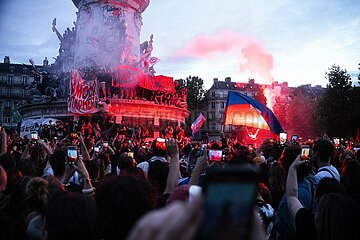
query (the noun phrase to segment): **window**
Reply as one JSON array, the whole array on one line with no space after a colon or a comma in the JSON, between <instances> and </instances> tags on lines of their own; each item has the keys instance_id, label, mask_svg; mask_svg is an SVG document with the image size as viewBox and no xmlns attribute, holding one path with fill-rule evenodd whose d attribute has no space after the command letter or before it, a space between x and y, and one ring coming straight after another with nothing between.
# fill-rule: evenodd
<instances>
[{"instance_id":1,"label":"window","mask_svg":"<svg viewBox=\"0 0 360 240\"><path fill-rule=\"evenodd\" d=\"M6 108L10 108L10 101L6 100L8 101L5 101L5 106Z\"/></svg>"},{"instance_id":2,"label":"window","mask_svg":"<svg viewBox=\"0 0 360 240\"><path fill-rule=\"evenodd\" d=\"M223 92L219 92L219 97L222 98L224 97L224 93Z\"/></svg>"},{"instance_id":3,"label":"window","mask_svg":"<svg viewBox=\"0 0 360 240\"><path fill-rule=\"evenodd\" d=\"M27 90L23 89L21 91L21 96L22 98L26 98L26 91Z\"/></svg>"},{"instance_id":4,"label":"window","mask_svg":"<svg viewBox=\"0 0 360 240\"><path fill-rule=\"evenodd\" d=\"M11 118L8 114L7 116L4 116L4 123L10 123L11 122Z\"/></svg>"},{"instance_id":5,"label":"window","mask_svg":"<svg viewBox=\"0 0 360 240\"><path fill-rule=\"evenodd\" d=\"M214 109L215 109L215 102L211 102L211 108Z\"/></svg>"},{"instance_id":6,"label":"window","mask_svg":"<svg viewBox=\"0 0 360 240\"><path fill-rule=\"evenodd\" d=\"M6 96L9 97L11 96L11 88L7 88L6 91Z\"/></svg>"},{"instance_id":7,"label":"window","mask_svg":"<svg viewBox=\"0 0 360 240\"><path fill-rule=\"evenodd\" d=\"M26 76L22 76L22 83L23 85L27 85L27 83L28 77Z\"/></svg>"},{"instance_id":8,"label":"window","mask_svg":"<svg viewBox=\"0 0 360 240\"><path fill-rule=\"evenodd\" d=\"M215 113L211 113L211 119L215 120Z\"/></svg>"},{"instance_id":9,"label":"window","mask_svg":"<svg viewBox=\"0 0 360 240\"><path fill-rule=\"evenodd\" d=\"M221 108L224 109L225 105L225 103L223 102L221 102Z\"/></svg>"},{"instance_id":10,"label":"window","mask_svg":"<svg viewBox=\"0 0 360 240\"><path fill-rule=\"evenodd\" d=\"M211 93L211 97L215 97L215 92L213 90Z\"/></svg>"},{"instance_id":11,"label":"window","mask_svg":"<svg viewBox=\"0 0 360 240\"><path fill-rule=\"evenodd\" d=\"M8 75L7 78L7 84L11 85L13 80L13 75Z\"/></svg>"}]
</instances>

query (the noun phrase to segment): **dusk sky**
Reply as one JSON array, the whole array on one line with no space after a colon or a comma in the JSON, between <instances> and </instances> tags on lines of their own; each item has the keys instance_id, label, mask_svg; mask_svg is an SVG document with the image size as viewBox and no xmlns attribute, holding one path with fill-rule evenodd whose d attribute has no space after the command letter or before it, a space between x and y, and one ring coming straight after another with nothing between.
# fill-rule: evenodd
<instances>
[{"instance_id":1,"label":"dusk sky","mask_svg":"<svg viewBox=\"0 0 360 240\"><path fill-rule=\"evenodd\" d=\"M200 77L205 80L205 86L209 89L214 78L224 79L229 76L235 81L244 82L250 77L261 83L270 83L272 79L281 82L287 81L291 87L308 83L326 86L325 72L333 64L338 64L352 75L354 82L360 61L360 0L304 0L300 1L288 0L228 0L224 1L206 0L151 0L150 4L143 14L143 23L141 35L141 41L149 40L150 35L154 33L154 49L152 55L162 59L155 67L157 74L172 76L176 78L185 78L190 75ZM41 64L45 56L53 63L53 57L58 56L59 41L51 29L53 19L57 17L57 29L62 33L76 21L76 9L71 0L0 0L0 58L8 55L13 63L29 63L28 58L33 58L36 64Z\"/></svg>"}]
</instances>

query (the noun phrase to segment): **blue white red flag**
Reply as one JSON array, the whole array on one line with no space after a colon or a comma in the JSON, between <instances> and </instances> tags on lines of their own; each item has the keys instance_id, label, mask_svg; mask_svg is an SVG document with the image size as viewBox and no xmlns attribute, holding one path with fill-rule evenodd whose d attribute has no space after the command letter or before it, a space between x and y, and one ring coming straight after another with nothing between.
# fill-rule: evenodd
<instances>
[{"instance_id":1,"label":"blue white red flag","mask_svg":"<svg viewBox=\"0 0 360 240\"><path fill-rule=\"evenodd\" d=\"M201 113L200 114L196 120L195 120L191 126L192 132L193 137L196 133L197 132L201 129L202 125L204 124L206 120L205 116Z\"/></svg>"},{"instance_id":2,"label":"blue white red flag","mask_svg":"<svg viewBox=\"0 0 360 240\"><path fill-rule=\"evenodd\" d=\"M225 125L242 125L262 129L271 130L274 134L279 134L283 129L280 123L273 112L263 104L248 96L237 92L229 92L228 96L226 109L225 114Z\"/></svg>"}]
</instances>

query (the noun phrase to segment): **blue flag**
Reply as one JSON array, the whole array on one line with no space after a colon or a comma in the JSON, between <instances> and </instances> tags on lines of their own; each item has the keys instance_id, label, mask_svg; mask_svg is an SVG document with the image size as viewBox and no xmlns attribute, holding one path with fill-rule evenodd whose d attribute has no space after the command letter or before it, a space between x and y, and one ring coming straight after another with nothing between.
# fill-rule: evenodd
<instances>
[{"instance_id":1,"label":"blue flag","mask_svg":"<svg viewBox=\"0 0 360 240\"><path fill-rule=\"evenodd\" d=\"M278 134L284 130L273 112L268 108L264 105L256 100L241 93L235 92L229 92L228 95L227 104L225 114L225 125L243 125L256 128L270 130L274 133Z\"/></svg>"}]
</instances>

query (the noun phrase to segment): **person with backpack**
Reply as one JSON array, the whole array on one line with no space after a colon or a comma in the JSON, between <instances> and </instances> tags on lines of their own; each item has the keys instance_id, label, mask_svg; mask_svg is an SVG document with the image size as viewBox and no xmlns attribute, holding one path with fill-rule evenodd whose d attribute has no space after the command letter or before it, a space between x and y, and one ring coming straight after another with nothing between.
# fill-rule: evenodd
<instances>
[{"instance_id":1,"label":"person with backpack","mask_svg":"<svg viewBox=\"0 0 360 240\"><path fill-rule=\"evenodd\" d=\"M338 171L335 167L331 165L330 160L334 153L334 146L331 141L330 141L326 139L322 138L315 141L313 147L313 154L312 156L314 164L316 165L318 169L317 172L314 177L317 185L321 179L324 178L333 178L340 182L340 175Z\"/></svg>"}]
</instances>

